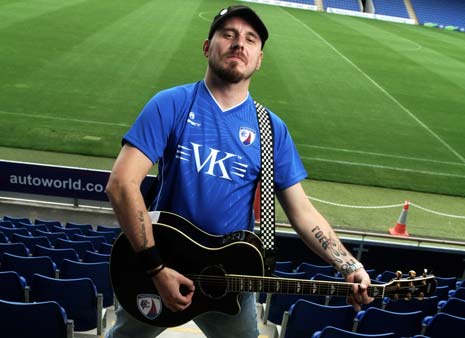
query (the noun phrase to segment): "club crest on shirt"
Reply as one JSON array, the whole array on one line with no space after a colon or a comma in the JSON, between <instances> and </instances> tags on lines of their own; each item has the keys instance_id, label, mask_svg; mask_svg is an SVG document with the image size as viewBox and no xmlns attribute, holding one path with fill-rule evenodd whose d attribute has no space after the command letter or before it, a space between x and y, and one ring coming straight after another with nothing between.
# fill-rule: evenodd
<instances>
[{"instance_id":1,"label":"club crest on shirt","mask_svg":"<svg viewBox=\"0 0 465 338\"><path fill-rule=\"evenodd\" d=\"M151 320L152 320L158 317L162 310L162 304L160 296L153 294L141 294L137 296L137 305L138 309L142 315Z\"/></svg>"},{"instance_id":2,"label":"club crest on shirt","mask_svg":"<svg viewBox=\"0 0 465 338\"><path fill-rule=\"evenodd\" d=\"M256 132L252 129L245 127L241 127L239 131L239 138L242 144L246 146L250 145L255 141L256 137Z\"/></svg>"}]
</instances>

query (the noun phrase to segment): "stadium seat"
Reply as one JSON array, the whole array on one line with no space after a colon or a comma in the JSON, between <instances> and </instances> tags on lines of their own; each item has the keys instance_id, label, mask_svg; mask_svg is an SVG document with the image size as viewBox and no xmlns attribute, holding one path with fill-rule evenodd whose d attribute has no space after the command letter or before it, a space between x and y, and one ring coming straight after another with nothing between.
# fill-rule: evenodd
<instances>
[{"instance_id":1,"label":"stadium seat","mask_svg":"<svg viewBox=\"0 0 465 338\"><path fill-rule=\"evenodd\" d=\"M81 230L82 229L74 228L65 228L54 225L49 228L49 230L52 232L63 232L67 234L69 238L72 238L74 234L83 234Z\"/></svg>"},{"instance_id":2,"label":"stadium seat","mask_svg":"<svg viewBox=\"0 0 465 338\"><path fill-rule=\"evenodd\" d=\"M24 302L28 301L28 293L26 290L26 280L15 271L0 271L0 299L8 301L17 302Z\"/></svg>"},{"instance_id":3,"label":"stadium seat","mask_svg":"<svg viewBox=\"0 0 465 338\"><path fill-rule=\"evenodd\" d=\"M87 236L103 236L105 240L105 242L111 244L113 243L116 236L114 231L104 231L88 230L87 232Z\"/></svg>"},{"instance_id":4,"label":"stadium seat","mask_svg":"<svg viewBox=\"0 0 465 338\"><path fill-rule=\"evenodd\" d=\"M455 289L456 288L457 278L455 277L443 277L435 276L437 282L437 286L448 286L449 290Z\"/></svg>"},{"instance_id":5,"label":"stadium seat","mask_svg":"<svg viewBox=\"0 0 465 338\"><path fill-rule=\"evenodd\" d=\"M12 222L8 221L0 221L0 227L12 228L16 227L15 226Z\"/></svg>"},{"instance_id":6,"label":"stadium seat","mask_svg":"<svg viewBox=\"0 0 465 338\"><path fill-rule=\"evenodd\" d=\"M366 334L353 332L335 327L327 326L323 330L315 332L311 337L314 338L398 338L399 336L392 332L377 334Z\"/></svg>"},{"instance_id":7,"label":"stadium seat","mask_svg":"<svg viewBox=\"0 0 465 338\"><path fill-rule=\"evenodd\" d=\"M321 297L325 297L324 304L327 305L340 306L347 305L347 299L344 297L333 297L328 294L327 296L323 296ZM346 280L342 277L339 277L328 275L321 273L316 273L311 279L313 280L317 280L335 282L343 282Z\"/></svg>"},{"instance_id":8,"label":"stadium seat","mask_svg":"<svg viewBox=\"0 0 465 338\"><path fill-rule=\"evenodd\" d=\"M273 269L286 272L293 272L294 268L294 262L292 261L276 261L275 264L275 268Z\"/></svg>"},{"instance_id":9,"label":"stadium seat","mask_svg":"<svg viewBox=\"0 0 465 338\"><path fill-rule=\"evenodd\" d=\"M4 216L3 219L5 221L9 221L14 224L15 224L15 226L19 223L28 223L30 224L31 222L29 218L22 217Z\"/></svg>"},{"instance_id":10,"label":"stadium seat","mask_svg":"<svg viewBox=\"0 0 465 338\"><path fill-rule=\"evenodd\" d=\"M0 263L2 262L2 258L4 253L8 253L19 256L23 256L26 257L30 255L30 251L29 250L24 244L25 243L0 243Z\"/></svg>"},{"instance_id":11,"label":"stadium seat","mask_svg":"<svg viewBox=\"0 0 465 338\"><path fill-rule=\"evenodd\" d=\"M60 304L65 310L69 319L73 319L75 331L87 331L97 329L97 334L100 335L103 327L102 314L103 309L102 304L102 294L97 295L97 291L93 281L89 278L65 279L60 279L52 278L38 274L34 274L31 283L31 291L30 295L31 301L37 302L50 301L54 301Z\"/></svg>"},{"instance_id":12,"label":"stadium seat","mask_svg":"<svg viewBox=\"0 0 465 338\"><path fill-rule=\"evenodd\" d=\"M326 326L335 326L343 329L350 330L353 324L353 320L356 313L352 305L338 306L327 306L300 299L294 304L284 314L282 322L282 327L280 337L286 338L299 337L310 337L315 332L322 329Z\"/></svg>"},{"instance_id":13,"label":"stadium seat","mask_svg":"<svg viewBox=\"0 0 465 338\"><path fill-rule=\"evenodd\" d=\"M41 224L37 225L35 224L25 223L19 222L17 226L15 227L21 228L25 228L30 232L32 236L36 236L36 230L48 231L48 229L45 225Z\"/></svg>"},{"instance_id":14,"label":"stadium seat","mask_svg":"<svg viewBox=\"0 0 465 338\"><path fill-rule=\"evenodd\" d=\"M460 317L465 318L465 300L463 299L457 298L451 297L453 298L450 298L446 301L442 301L438 303L437 307L439 312L445 313Z\"/></svg>"},{"instance_id":15,"label":"stadium seat","mask_svg":"<svg viewBox=\"0 0 465 338\"><path fill-rule=\"evenodd\" d=\"M61 249L45 247L37 245L35 249L34 256L49 256L56 265L58 270L60 270L64 259L68 259L74 261L79 261L79 257L75 250L71 248L67 248Z\"/></svg>"},{"instance_id":16,"label":"stadium seat","mask_svg":"<svg viewBox=\"0 0 465 338\"><path fill-rule=\"evenodd\" d=\"M112 246L112 244L104 243L103 242L100 246L99 251L99 253L104 254L111 254Z\"/></svg>"},{"instance_id":17,"label":"stadium seat","mask_svg":"<svg viewBox=\"0 0 465 338\"><path fill-rule=\"evenodd\" d=\"M65 240L60 238L56 240L55 248L60 249L67 248L71 248L75 250L81 259L84 255L86 250L93 251L95 251L93 244L89 241L79 241Z\"/></svg>"},{"instance_id":18,"label":"stadium seat","mask_svg":"<svg viewBox=\"0 0 465 338\"><path fill-rule=\"evenodd\" d=\"M452 290L451 289L448 293L449 298L453 298L451 297L458 298L464 300L465 300L465 287L460 287L460 288Z\"/></svg>"},{"instance_id":19,"label":"stadium seat","mask_svg":"<svg viewBox=\"0 0 465 338\"><path fill-rule=\"evenodd\" d=\"M105 242L105 237L103 236L93 236L76 234L72 237L73 241L89 241L93 244L94 250L94 251L98 251L102 243Z\"/></svg>"},{"instance_id":20,"label":"stadium seat","mask_svg":"<svg viewBox=\"0 0 465 338\"><path fill-rule=\"evenodd\" d=\"M110 255L108 254L103 254L87 250L85 253L83 258L82 261L86 263L91 263L106 262L110 262Z\"/></svg>"},{"instance_id":21,"label":"stadium seat","mask_svg":"<svg viewBox=\"0 0 465 338\"><path fill-rule=\"evenodd\" d=\"M60 221L56 220L49 220L39 219L35 219L34 222L34 224L41 224L45 225L48 229L47 231L51 231L51 227L54 226L63 227L63 226Z\"/></svg>"},{"instance_id":22,"label":"stadium seat","mask_svg":"<svg viewBox=\"0 0 465 338\"><path fill-rule=\"evenodd\" d=\"M13 237L13 234L20 234L25 236L29 236L31 235L29 231L25 228L10 228L0 227L0 232L1 232L11 241Z\"/></svg>"},{"instance_id":23,"label":"stadium seat","mask_svg":"<svg viewBox=\"0 0 465 338\"><path fill-rule=\"evenodd\" d=\"M67 234L63 232L53 232L37 230L36 232L36 236L44 236L48 238L50 242L53 247L55 246L56 242L59 238L67 240L69 240L69 238Z\"/></svg>"},{"instance_id":24,"label":"stadium seat","mask_svg":"<svg viewBox=\"0 0 465 338\"><path fill-rule=\"evenodd\" d=\"M97 224L96 231L102 231L106 232L109 231L113 231L115 233L115 237L117 237L121 232L121 228L119 227L113 226L115 227L110 226L98 225Z\"/></svg>"},{"instance_id":25,"label":"stadium seat","mask_svg":"<svg viewBox=\"0 0 465 338\"><path fill-rule=\"evenodd\" d=\"M409 300L401 299L396 300L386 297L383 301L383 309L393 312L409 312L422 311L423 317L433 315L437 312L437 308L439 300L437 296L430 296L432 297L421 299L413 298Z\"/></svg>"},{"instance_id":26,"label":"stadium seat","mask_svg":"<svg viewBox=\"0 0 465 338\"><path fill-rule=\"evenodd\" d=\"M421 334L426 336L430 338L439 338L450 337L451 332L456 333L462 337L465 330L465 318L460 317L452 315L445 313L440 312L432 316L428 316L423 319L422 324L422 329Z\"/></svg>"},{"instance_id":27,"label":"stadium seat","mask_svg":"<svg viewBox=\"0 0 465 338\"><path fill-rule=\"evenodd\" d=\"M109 263L104 262L94 263L75 262L65 259L62 264L62 268L60 272L60 278L66 279L81 278L86 277L92 279L97 288L98 292L103 294L103 307L105 308L114 305L114 295L110 278L110 274Z\"/></svg>"},{"instance_id":28,"label":"stadium seat","mask_svg":"<svg viewBox=\"0 0 465 338\"><path fill-rule=\"evenodd\" d=\"M46 302L28 303L12 302L0 300L0 328L2 337L8 338L12 337L31 338L37 338L41 337L52 338L70 338L74 337L73 325L72 321L68 321L66 313L62 307L58 303L50 301Z\"/></svg>"},{"instance_id":29,"label":"stadium seat","mask_svg":"<svg viewBox=\"0 0 465 338\"><path fill-rule=\"evenodd\" d=\"M48 238L44 236L26 236L18 234L13 234L12 241L12 242L16 243L20 242L25 244L28 248L30 252L34 252L36 244L37 245L39 245L47 247L51 247L51 244Z\"/></svg>"},{"instance_id":30,"label":"stadium seat","mask_svg":"<svg viewBox=\"0 0 465 338\"><path fill-rule=\"evenodd\" d=\"M439 301L443 300L447 300L449 297L449 287L447 286L438 286L435 291L433 295L437 296Z\"/></svg>"},{"instance_id":31,"label":"stadium seat","mask_svg":"<svg viewBox=\"0 0 465 338\"><path fill-rule=\"evenodd\" d=\"M372 307L366 310L358 312L354 320L354 324L353 331L358 333L373 334L393 332L402 337L410 337L416 334L420 333L422 320L424 317L422 311L408 312L403 313L401 312L393 312L373 307Z\"/></svg>"},{"instance_id":32,"label":"stadium seat","mask_svg":"<svg viewBox=\"0 0 465 338\"><path fill-rule=\"evenodd\" d=\"M376 280L384 282L389 282L393 279L397 278L397 276L395 272L394 271L386 270L384 271L376 277Z\"/></svg>"},{"instance_id":33,"label":"stadium seat","mask_svg":"<svg viewBox=\"0 0 465 338\"><path fill-rule=\"evenodd\" d=\"M8 253L4 253L3 256L2 271L15 271L26 279L27 284L29 285L31 280L34 273L39 273L51 277L55 277L56 273L56 266L50 258L45 256L35 257L25 257L13 255Z\"/></svg>"},{"instance_id":34,"label":"stadium seat","mask_svg":"<svg viewBox=\"0 0 465 338\"><path fill-rule=\"evenodd\" d=\"M333 266L329 265L318 265L312 264L305 262L300 263L295 270L297 272L306 272L309 277L311 277L316 274L319 273L330 276L335 276L333 275L337 272L336 271Z\"/></svg>"},{"instance_id":35,"label":"stadium seat","mask_svg":"<svg viewBox=\"0 0 465 338\"><path fill-rule=\"evenodd\" d=\"M84 224L71 222L67 222L65 226L65 228L69 229L74 228L74 229L76 228L81 230L83 235L86 235L88 230L92 230L93 228L91 224Z\"/></svg>"},{"instance_id":36,"label":"stadium seat","mask_svg":"<svg viewBox=\"0 0 465 338\"><path fill-rule=\"evenodd\" d=\"M9 238L2 232L0 230L0 243L7 243L9 242Z\"/></svg>"}]
</instances>

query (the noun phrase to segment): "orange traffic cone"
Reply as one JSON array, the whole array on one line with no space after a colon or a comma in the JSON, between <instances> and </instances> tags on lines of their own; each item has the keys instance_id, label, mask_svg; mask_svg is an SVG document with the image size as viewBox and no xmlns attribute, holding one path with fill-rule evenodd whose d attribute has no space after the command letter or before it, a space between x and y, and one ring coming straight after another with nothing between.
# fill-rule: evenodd
<instances>
[{"instance_id":1,"label":"orange traffic cone","mask_svg":"<svg viewBox=\"0 0 465 338\"><path fill-rule=\"evenodd\" d=\"M395 226L395 227L389 229L389 233L392 235L403 236L409 236L406 227L407 214L409 207L410 202L409 201L405 201L403 208L396 225Z\"/></svg>"}]
</instances>

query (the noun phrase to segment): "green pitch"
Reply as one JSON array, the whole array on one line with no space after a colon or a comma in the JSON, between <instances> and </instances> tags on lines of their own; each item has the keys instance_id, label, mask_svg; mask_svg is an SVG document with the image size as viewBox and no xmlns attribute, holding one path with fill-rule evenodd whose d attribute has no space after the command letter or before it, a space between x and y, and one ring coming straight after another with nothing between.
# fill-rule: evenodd
<instances>
[{"instance_id":1,"label":"green pitch","mask_svg":"<svg viewBox=\"0 0 465 338\"><path fill-rule=\"evenodd\" d=\"M251 90L255 98L282 117L287 123L311 177L317 179L433 192L465 196L465 34L456 32L263 5L249 4L263 17L272 35L266 46L263 66L254 79ZM0 78L0 146L114 157L118 152L121 138L148 99L159 90L178 84L195 81L203 77L206 65L201 48L212 18L220 8L233 2L229 1L172 0L168 1L124 0L58 0L26 1L0 0Z\"/></svg>"}]
</instances>

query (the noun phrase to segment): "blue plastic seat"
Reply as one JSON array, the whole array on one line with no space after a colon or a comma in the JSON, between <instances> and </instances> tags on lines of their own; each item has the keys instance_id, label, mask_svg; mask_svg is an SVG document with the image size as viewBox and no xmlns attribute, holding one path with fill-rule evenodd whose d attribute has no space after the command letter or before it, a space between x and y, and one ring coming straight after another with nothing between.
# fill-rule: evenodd
<instances>
[{"instance_id":1,"label":"blue plastic seat","mask_svg":"<svg viewBox=\"0 0 465 338\"><path fill-rule=\"evenodd\" d=\"M102 332L102 298L98 299L96 287L90 278L64 279L60 279L52 278L38 274L34 274L31 283L31 291L30 295L31 301L41 302L42 301L55 301L61 305L65 310L69 319L73 319L75 331L88 331L96 328L99 336Z\"/></svg>"},{"instance_id":2,"label":"blue plastic seat","mask_svg":"<svg viewBox=\"0 0 465 338\"><path fill-rule=\"evenodd\" d=\"M333 276L335 275L336 271L333 266L329 265L317 265L305 262L300 263L295 270L297 272L306 272L309 277L313 276L318 273Z\"/></svg>"},{"instance_id":3,"label":"blue plastic seat","mask_svg":"<svg viewBox=\"0 0 465 338\"><path fill-rule=\"evenodd\" d=\"M25 245L24 243L0 243L0 262L2 262L3 255L4 253L8 253L19 256L23 256L26 257L30 255L30 251L29 250Z\"/></svg>"},{"instance_id":4,"label":"blue plastic seat","mask_svg":"<svg viewBox=\"0 0 465 338\"><path fill-rule=\"evenodd\" d=\"M422 311L423 317L433 315L437 312L437 308L439 300L437 296L433 296L422 300L415 298L409 300L401 299L396 300L392 299L386 297L383 301L384 307L382 307L386 310L394 312L409 312Z\"/></svg>"},{"instance_id":5,"label":"blue plastic seat","mask_svg":"<svg viewBox=\"0 0 465 338\"><path fill-rule=\"evenodd\" d=\"M13 271L0 271L0 299L8 301L19 302L24 302L28 300L28 297L26 293L26 281L24 277L20 276L17 272Z\"/></svg>"},{"instance_id":6,"label":"blue plastic seat","mask_svg":"<svg viewBox=\"0 0 465 338\"><path fill-rule=\"evenodd\" d=\"M398 338L399 336L392 332L376 334L366 334L353 332L330 326L326 326L323 330L315 332L311 337L314 338Z\"/></svg>"},{"instance_id":7,"label":"blue plastic seat","mask_svg":"<svg viewBox=\"0 0 465 338\"><path fill-rule=\"evenodd\" d=\"M76 234L74 235L73 236L73 240L76 241L90 241L93 245L95 251L98 251L102 243L106 242L104 236L96 236L82 235Z\"/></svg>"},{"instance_id":8,"label":"blue plastic seat","mask_svg":"<svg viewBox=\"0 0 465 338\"><path fill-rule=\"evenodd\" d=\"M465 300L463 299L453 297L451 298L450 298L446 301L440 301L437 306L439 312L445 313L460 317L465 318Z\"/></svg>"},{"instance_id":9,"label":"blue plastic seat","mask_svg":"<svg viewBox=\"0 0 465 338\"><path fill-rule=\"evenodd\" d=\"M0 300L0 328L2 337L9 338L17 337L24 338L37 338L41 337L52 338L70 338L74 336L72 323L68 321L66 313L62 307L57 303L52 301L44 302L30 303L12 302Z\"/></svg>"},{"instance_id":10,"label":"blue plastic seat","mask_svg":"<svg viewBox=\"0 0 465 338\"><path fill-rule=\"evenodd\" d=\"M393 332L402 337L410 337L420 332L422 320L424 317L422 311L408 312L403 313L399 312L393 312L381 309L375 307L371 307L365 311L358 312L354 320L354 326L353 331L359 333L373 334L380 333Z\"/></svg>"},{"instance_id":11,"label":"blue plastic seat","mask_svg":"<svg viewBox=\"0 0 465 338\"><path fill-rule=\"evenodd\" d=\"M437 338L452 337L451 333L458 334L453 337L463 337L463 333L465 332L465 318L460 317L445 313L440 312L432 316L428 316L423 319L422 325L422 329L421 334L431 338Z\"/></svg>"},{"instance_id":12,"label":"blue plastic seat","mask_svg":"<svg viewBox=\"0 0 465 338\"><path fill-rule=\"evenodd\" d=\"M0 221L0 227L13 228L15 228L15 226L12 222L8 221Z\"/></svg>"},{"instance_id":13,"label":"blue plastic seat","mask_svg":"<svg viewBox=\"0 0 465 338\"><path fill-rule=\"evenodd\" d=\"M79 258L82 258L87 250L91 251L95 251L93 244L89 241L79 241L65 240L60 238L56 240L55 248L59 249L68 248L72 248L76 251L79 256Z\"/></svg>"},{"instance_id":14,"label":"blue plastic seat","mask_svg":"<svg viewBox=\"0 0 465 338\"><path fill-rule=\"evenodd\" d=\"M437 286L435 291L433 295L438 297L439 302L440 301L443 300L447 300L449 297L449 287L447 286Z\"/></svg>"},{"instance_id":15,"label":"blue plastic seat","mask_svg":"<svg viewBox=\"0 0 465 338\"><path fill-rule=\"evenodd\" d=\"M48 238L44 236L26 236L18 234L13 234L13 236L12 241L17 243L20 242L25 244L28 248L30 252L34 252L36 244L37 245L39 245L47 247L51 247L51 244Z\"/></svg>"},{"instance_id":16,"label":"blue plastic seat","mask_svg":"<svg viewBox=\"0 0 465 338\"><path fill-rule=\"evenodd\" d=\"M30 219L25 217L15 217L6 215L6 216L3 217L4 222L5 221L9 221L14 224L15 224L15 226L19 223L31 223Z\"/></svg>"},{"instance_id":17,"label":"blue plastic seat","mask_svg":"<svg viewBox=\"0 0 465 338\"><path fill-rule=\"evenodd\" d=\"M294 262L292 261L277 261L276 260L274 269L280 271L289 272L293 272L294 270Z\"/></svg>"},{"instance_id":18,"label":"blue plastic seat","mask_svg":"<svg viewBox=\"0 0 465 338\"><path fill-rule=\"evenodd\" d=\"M445 277L435 276L437 282L437 286L448 286L449 290L456 289L457 277Z\"/></svg>"},{"instance_id":19,"label":"blue plastic seat","mask_svg":"<svg viewBox=\"0 0 465 338\"><path fill-rule=\"evenodd\" d=\"M56 271L56 266L54 262L48 257L44 256L34 257L25 257L13 255L8 253L4 253L3 256L2 270L7 271L15 271L26 279L27 284L29 285L34 273L39 273L51 277L55 277Z\"/></svg>"},{"instance_id":20,"label":"blue plastic seat","mask_svg":"<svg viewBox=\"0 0 465 338\"><path fill-rule=\"evenodd\" d=\"M35 219L34 222L34 224L42 224L46 226L48 230L47 231L51 232L51 227L54 226L63 227L63 226L60 221L56 220L49 220L39 219Z\"/></svg>"},{"instance_id":21,"label":"blue plastic seat","mask_svg":"<svg viewBox=\"0 0 465 338\"><path fill-rule=\"evenodd\" d=\"M115 237L116 237L121 233L121 229L120 227L112 226L98 225L97 224L96 231L103 231L108 232L106 231L111 231L115 233Z\"/></svg>"},{"instance_id":22,"label":"blue plastic seat","mask_svg":"<svg viewBox=\"0 0 465 338\"><path fill-rule=\"evenodd\" d=\"M9 242L9 238L1 231L0 232L0 243L7 243Z\"/></svg>"},{"instance_id":23,"label":"blue plastic seat","mask_svg":"<svg viewBox=\"0 0 465 338\"><path fill-rule=\"evenodd\" d=\"M41 224L36 225L36 224L25 223L19 222L16 227L19 228L25 228L29 231L32 236L35 236L36 234L36 230L38 230L47 231L48 229L45 225Z\"/></svg>"},{"instance_id":24,"label":"blue plastic seat","mask_svg":"<svg viewBox=\"0 0 465 338\"><path fill-rule=\"evenodd\" d=\"M64 259L68 259L74 261L79 261L79 257L75 250L71 248L67 248L61 249L44 247L39 245L37 245L35 249L34 255L39 256L46 256L50 257L60 271Z\"/></svg>"},{"instance_id":25,"label":"blue plastic seat","mask_svg":"<svg viewBox=\"0 0 465 338\"><path fill-rule=\"evenodd\" d=\"M71 222L67 222L65 226L66 229L75 228L80 229L83 235L86 235L88 230L92 230L93 228L91 224L86 224Z\"/></svg>"},{"instance_id":26,"label":"blue plastic seat","mask_svg":"<svg viewBox=\"0 0 465 338\"><path fill-rule=\"evenodd\" d=\"M81 230L82 229L74 228L69 228L61 227L54 225L48 230L51 232L55 232L66 233L69 238L71 238L75 235L73 234L83 234Z\"/></svg>"},{"instance_id":27,"label":"blue plastic seat","mask_svg":"<svg viewBox=\"0 0 465 338\"><path fill-rule=\"evenodd\" d=\"M69 240L69 238L67 234L63 232L53 232L37 230L36 232L36 236L44 236L48 238L50 242L53 247L55 246L56 242L59 238L67 240Z\"/></svg>"},{"instance_id":28,"label":"blue plastic seat","mask_svg":"<svg viewBox=\"0 0 465 338\"><path fill-rule=\"evenodd\" d=\"M101 243L99 250L99 253L104 254L111 254L112 246L112 244L105 243Z\"/></svg>"},{"instance_id":29,"label":"blue plastic seat","mask_svg":"<svg viewBox=\"0 0 465 338\"><path fill-rule=\"evenodd\" d=\"M86 277L92 279L97 288L97 291L103 295L103 307L108 307L114 305L114 295L110 277L110 272L109 263L105 262L92 263L76 262L65 259L62 264L62 267L60 273L60 278L66 279L71 278L81 278Z\"/></svg>"},{"instance_id":30,"label":"blue plastic seat","mask_svg":"<svg viewBox=\"0 0 465 338\"><path fill-rule=\"evenodd\" d=\"M87 236L103 236L105 240L105 242L111 244L113 243L116 236L114 231L104 231L88 230L87 232Z\"/></svg>"},{"instance_id":31,"label":"blue plastic seat","mask_svg":"<svg viewBox=\"0 0 465 338\"><path fill-rule=\"evenodd\" d=\"M86 263L87 263L108 262L109 264L111 255L107 254L103 254L87 250L85 253L83 258L82 261Z\"/></svg>"},{"instance_id":32,"label":"blue plastic seat","mask_svg":"<svg viewBox=\"0 0 465 338\"><path fill-rule=\"evenodd\" d=\"M12 240L13 236L13 234L20 234L25 236L29 236L31 235L29 231L25 228L10 228L0 227L0 232L2 232L5 236L9 238L10 242Z\"/></svg>"},{"instance_id":33,"label":"blue plastic seat","mask_svg":"<svg viewBox=\"0 0 465 338\"><path fill-rule=\"evenodd\" d=\"M465 287L460 287L460 288L452 290L451 289L448 293L449 298L455 297L453 298L459 298L465 300Z\"/></svg>"},{"instance_id":34,"label":"blue plastic seat","mask_svg":"<svg viewBox=\"0 0 465 338\"><path fill-rule=\"evenodd\" d=\"M329 306L315 303L301 299L291 306L290 310L284 314L282 325L282 332L280 336L285 338L298 337L310 337L315 332L322 329L326 326L335 326L343 329L350 330L352 327L354 318L356 313L352 305L338 306Z\"/></svg>"}]
</instances>

